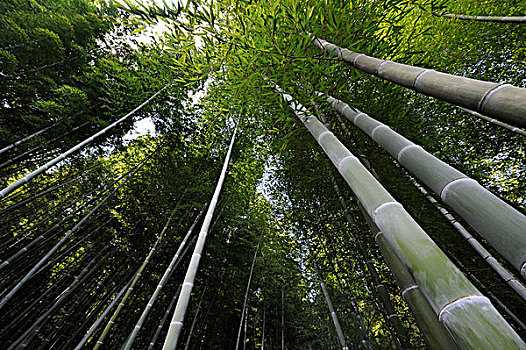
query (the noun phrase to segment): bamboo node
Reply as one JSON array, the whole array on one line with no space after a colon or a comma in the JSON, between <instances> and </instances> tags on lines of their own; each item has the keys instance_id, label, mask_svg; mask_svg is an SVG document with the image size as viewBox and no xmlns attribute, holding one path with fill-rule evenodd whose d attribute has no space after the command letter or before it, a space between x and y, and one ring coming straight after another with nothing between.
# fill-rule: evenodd
<instances>
[{"instance_id":1,"label":"bamboo node","mask_svg":"<svg viewBox=\"0 0 526 350\"><path fill-rule=\"evenodd\" d=\"M398 153L396 157L396 159L400 161L401 157L402 157L403 153L407 151L407 149L415 147L415 148L419 148L422 149L422 147L412 143L402 148Z\"/></svg>"},{"instance_id":2,"label":"bamboo node","mask_svg":"<svg viewBox=\"0 0 526 350\"><path fill-rule=\"evenodd\" d=\"M476 183L478 183L476 181L464 175L465 176L451 181L446 184L442 189L440 193L440 197L445 203L445 199L447 195L447 193L452 185L458 182L463 181L472 181Z\"/></svg>"},{"instance_id":3,"label":"bamboo node","mask_svg":"<svg viewBox=\"0 0 526 350\"><path fill-rule=\"evenodd\" d=\"M427 73L432 72L434 72L434 70L430 69L426 69L418 74L415 78L412 85L412 89L416 91L417 89L417 82L421 77Z\"/></svg>"},{"instance_id":4,"label":"bamboo node","mask_svg":"<svg viewBox=\"0 0 526 350\"><path fill-rule=\"evenodd\" d=\"M391 202L387 202L382 204L375 209L372 213L373 222L376 222L376 217L380 212L380 211L386 207L394 205L403 208L403 207L399 202L393 201Z\"/></svg>"},{"instance_id":5,"label":"bamboo node","mask_svg":"<svg viewBox=\"0 0 526 350\"><path fill-rule=\"evenodd\" d=\"M416 284L413 284L409 286L404 289L401 293L402 297L406 298L405 297L405 294L411 290L418 288L420 287Z\"/></svg>"},{"instance_id":6,"label":"bamboo node","mask_svg":"<svg viewBox=\"0 0 526 350\"><path fill-rule=\"evenodd\" d=\"M488 90L482 97L477 107L477 110L482 113L483 111L484 106L491 96L492 95L497 91L503 88L507 87L512 86L511 84L503 83L501 83Z\"/></svg>"},{"instance_id":7,"label":"bamboo node","mask_svg":"<svg viewBox=\"0 0 526 350\"><path fill-rule=\"evenodd\" d=\"M350 155L348 156L347 156L343 158L338 162L337 167L338 171L342 172L341 171L341 166L342 166L344 161L348 159L353 158L357 159L354 155Z\"/></svg>"},{"instance_id":8,"label":"bamboo node","mask_svg":"<svg viewBox=\"0 0 526 350\"><path fill-rule=\"evenodd\" d=\"M362 54L357 55L352 61L351 63L354 67L355 66L357 58L361 57L362 56L366 56L366 55L362 53Z\"/></svg>"},{"instance_id":9,"label":"bamboo node","mask_svg":"<svg viewBox=\"0 0 526 350\"><path fill-rule=\"evenodd\" d=\"M483 299L488 303L490 303L489 299L486 297L482 295L478 294L470 294L463 296L456 299L443 306L438 313L438 318L440 322L444 322L443 319L450 308L454 308L466 302L471 302L471 300L476 299Z\"/></svg>"}]
</instances>

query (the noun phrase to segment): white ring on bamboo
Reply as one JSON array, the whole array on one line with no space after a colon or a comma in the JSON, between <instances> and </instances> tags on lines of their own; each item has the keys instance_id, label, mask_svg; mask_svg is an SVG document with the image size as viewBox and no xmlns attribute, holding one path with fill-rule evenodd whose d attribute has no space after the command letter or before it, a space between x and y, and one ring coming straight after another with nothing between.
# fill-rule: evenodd
<instances>
[{"instance_id":1,"label":"white ring on bamboo","mask_svg":"<svg viewBox=\"0 0 526 350\"><path fill-rule=\"evenodd\" d=\"M182 326L183 324L183 322L179 321L174 321L169 324L171 325L178 325Z\"/></svg>"},{"instance_id":2,"label":"white ring on bamboo","mask_svg":"<svg viewBox=\"0 0 526 350\"><path fill-rule=\"evenodd\" d=\"M409 286L404 289L401 293L402 297L406 298L405 297L405 294L411 290L418 288L420 287L416 284L413 284Z\"/></svg>"},{"instance_id":3,"label":"white ring on bamboo","mask_svg":"<svg viewBox=\"0 0 526 350\"><path fill-rule=\"evenodd\" d=\"M397 160L400 161L400 159L404 152L406 152L408 148L413 148L413 147L422 149L422 147L414 144L412 143L402 148L398 153L396 157Z\"/></svg>"},{"instance_id":4,"label":"white ring on bamboo","mask_svg":"<svg viewBox=\"0 0 526 350\"><path fill-rule=\"evenodd\" d=\"M389 127L384 124L381 124L377 126L371 131L371 137L374 141L374 134L378 128L383 127L388 128L386 129L390 129Z\"/></svg>"},{"instance_id":5,"label":"white ring on bamboo","mask_svg":"<svg viewBox=\"0 0 526 350\"><path fill-rule=\"evenodd\" d=\"M414 82L413 80L412 88L413 90L417 90L417 81L424 75L430 72L431 72L435 71L431 69L427 69L421 72L416 76Z\"/></svg>"},{"instance_id":6,"label":"white ring on bamboo","mask_svg":"<svg viewBox=\"0 0 526 350\"><path fill-rule=\"evenodd\" d=\"M341 114L344 114L345 113L345 109L348 108L352 111L348 104L344 103L344 107L342 109Z\"/></svg>"},{"instance_id":7,"label":"white ring on bamboo","mask_svg":"<svg viewBox=\"0 0 526 350\"><path fill-rule=\"evenodd\" d=\"M338 171L342 172L341 171L341 167L344 161L350 158L354 158L357 159L354 155L351 155L347 156L343 158L338 162L337 167Z\"/></svg>"},{"instance_id":8,"label":"white ring on bamboo","mask_svg":"<svg viewBox=\"0 0 526 350\"><path fill-rule=\"evenodd\" d=\"M184 286L188 286L193 287L194 284L191 282L184 282L183 284L183 288Z\"/></svg>"},{"instance_id":9,"label":"white ring on bamboo","mask_svg":"<svg viewBox=\"0 0 526 350\"><path fill-rule=\"evenodd\" d=\"M497 91L503 88L508 87L513 85L504 83L499 85L498 85L488 90L482 97L478 104L477 109L480 113L481 111L482 113L484 106L491 96L492 95Z\"/></svg>"},{"instance_id":10,"label":"white ring on bamboo","mask_svg":"<svg viewBox=\"0 0 526 350\"><path fill-rule=\"evenodd\" d=\"M393 317L399 317L399 315L397 314L392 314L388 316L388 320L389 319Z\"/></svg>"},{"instance_id":11,"label":"white ring on bamboo","mask_svg":"<svg viewBox=\"0 0 526 350\"><path fill-rule=\"evenodd\" d=\"M320 142L321 142L322 137L326 134L333 134L328 130L323 131L317 138L317 141Z\"/></svg>"},{"instance_id":12,"label":"white ring on bamboo","mask_svg":"<svg viewBox=\"0 0 526 350\"><path fill-rule=\"evenodd\" d=\"M476 181L468 177L462 177L451 181L445 185L442 189L440 193L440 197L442 201L445 201L445 198L450 187L454 184L461 181L472 181L478 184Z\"/></svg>"},{"instance_id":13,"label":"white ring on bamboo","mask_svg":"<svg viewBox=\"0 0 526 350\"><path fill-rule=\"evenodd\" d=\"M386 63L391 62L393 62L389 60L385 60L381 63L380 63L376 69L375 75L379 75L380 68Z\"/></svg>"},{"instance_id":14,"label":"white ring on bamboo","mask_svg":"<svg viewBox=\"0 0 526 350\"><path fill-rule=\"evenodd\" d=\"M440 310L438 314L438 318L440 322L444 322L442 318L444 317L444 313L449 311L448 310L448 309L457 307L464 303L465 302L471 302L471 300L476 299L483 299L487 302L489 303L489 299L486 297L481 295L475 294L471 294L463 297L458 298L447 304L443 306Z\"/></svg>"},{"instance_id":15,"label":"white ring on bamboo","mask_svg":"<svg viewBox=\"0 0 526 350\"><path fill-rule=\"evenodd\" d=\"M526 262L524 263L523 264L520 271L522 276L525 278L526 278Z\"/></svg>"},{"instance_id":16,"label":"white ring on bamboo","mask_svg":"<svg viewBox=\"0 0 526 350\"><path fill-rule=\"evenodd\" d=\"M375 242L379 236L384 234L382 233L384 232L379 231L375 236L374 238Z\"/></svg>"},{"instance_id":17,"label":"white ring on bamboo","mask_svg":"<svg viewBox=\"0 0 526 350\"><path fill-rule=\"evenodd\" d=\"M363 54L359 54L351 61L353 62L351 62L353 66L355 66L357 58L361 57L362 56L366 56L366 55L362 53Z\"/></svg>"},{"instance_id":18,"label":"white ring on bamboo","mask_svg":"<svg viewBox=\"0 0 526 350\"><path fill-rule=\"evenodd\" d=\"M362 116L362 115L367 117L368 115L362 112L359 112L354 118L354 120L352 121L355 125L356 124L358 117Z\"/></svg>"},{"instance_id":19,"label":"white ring on bamboo","mask_svg":"<svg viewBox=\"0 0 526 350\"><path fill-rule=\"evenodd\" d=\"M376 216L380 213L380 211L386 207L394 205L403 208L403 207L399 202L393 201L391 202L387 202L382 204L375 209L372 213L373 222L377 221L376 220Z\"/></svg>"}]
</instances>

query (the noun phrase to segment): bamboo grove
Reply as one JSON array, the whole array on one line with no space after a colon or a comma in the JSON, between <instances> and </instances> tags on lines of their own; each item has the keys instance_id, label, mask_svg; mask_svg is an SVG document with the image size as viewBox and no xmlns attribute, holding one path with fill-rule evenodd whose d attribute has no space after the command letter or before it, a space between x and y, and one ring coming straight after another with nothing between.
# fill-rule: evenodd
<instances>
[{"instance_id":1,"label":"bamboo grove","mask_svg":"<svg viewBox=\"0 0 526 350\"><path fill-rule=\"evenodd\" d=\"M0 343L6 349L526 349L526 55L525 6L521 1L352 0L199 1L5 0L0 6Z\"/></svg>"}]
</instances>

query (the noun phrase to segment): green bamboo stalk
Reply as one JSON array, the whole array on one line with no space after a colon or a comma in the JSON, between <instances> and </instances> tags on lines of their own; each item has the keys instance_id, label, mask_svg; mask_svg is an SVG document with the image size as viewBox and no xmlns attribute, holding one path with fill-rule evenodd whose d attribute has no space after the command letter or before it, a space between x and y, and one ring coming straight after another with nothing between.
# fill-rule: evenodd
<instances>
[{"instance_id":1,"label":"green bamboo stalk","mask_svg":"<svg viewBox=\"0 0 526 350\"><path fill-rule=\"evenodd\" d=\"M474 249L499 275L525 302L526 300L526 288L522 282L510 271L506 268L482 246L480 242L468 232L466 228L456 220L454 216L450 214L448 210L441 206L439 204L414 178L409 175L406 175L413 184L426 198L430 203L434 205L437 209L460 234ZM398 165L400 165L396 162L394 163Z\"/></svg>"},{"instance_id":2,"label":"green bamboo stalk","mask_svg":"<svg viewBox=\"0 0 526 350\"><path fill-rule=\"evenodd\" d=\"M249 276L245 293L241 316L240 319L236 344L236 350L238 350L241 333L241 332L243 321L245 317L245 313L247 305L248 296L250 288L253 272L254 269L257 256L261 242L261 237L262 239L263 232L262 232L256 249L254 255L251 265Z\"/></svg>"},{"instance_id":3,"label":"green bamboo stalk","mask_svg":"<svg viewBox=\"0 0 526 350\"><path fill-rule=\"evenodd\" d=\"M131 179L136 172L140 170L143 165L154 155L159 148L157 148L135 166L135 168L128 172L122 183L111 191L72 228L66 232L59 242L54 245L52 249L47 252L45 256L41 258L37 264L28 272L6 296L0 301L0 308L1 310L16 293L35 273L69 238L72 234L76 232L85 221L103 205L106 201Z\"/></svg>"},{"instance_id":4,"label":"green bamboo stalk","mask_svg":"<svg viewBox=\"0 0 526 350\"><path fill-rule=\"evenodd\" d=\"M106 316L113 308L116 303L121 297L129 287L135 277L135 273L128 282L119 292L112 301L106 308L96 321L95 321L86 334L83 338L75 348L75 350L79 350L83 348L85 344L96 330Z\"/></svg>"},{"instance_id":5,"label":"green bamboo stalk","mask_svg":"<svg viewBox=\"0 0 526 350\"><path fill-rule=\"evenodd\" d=\"M471 235L463 225L459 223L449 211L440 205L413 177L406 173L404 174L410 181L426 198L430 203L434 205L437 209L459 233L474 249L500 276L522 299L526 301L526 288L518 278L511 272L507 269L481 245L476 238ZM350 132L338 114L337 117L345 134L350 138ZM378 179L378 178L373 169L368 168L369 171ZM393 160L393 163L398 167L402 166L397 161ZM362 162L366 159L360 158Z\"/></svg>"},{"instance_id":6,"label":"green bamboo stalk","mask_svg":"<svg viewBox=\"0 0 526 350\"><path fill-rule=\"evenodd\" d=\"M348 350L343 332L333 305L332 302L318 268L316 262L313 260L314 267L319 280L322 291L326 300L327 305L329 309L330 315L334 325L338 338L342 350Z\"/></svg>"},{"instance_id":7,"label":"green bamboo stalk","mask_svg":"<svg viewBox=\"0 0 526 350\"><path fill-rule=\"evenodd\" d=\"M355 237L356 246L365 262L366 267L372 279L372 283L377 292L386 312L385 322L392 327L391 331L394 335L396 346L403 349L409 348L408 338L399 316L396 312L388 293L383 283L382 283L375 266L370 257L368 249L362 239L358 236ZM346 201L343 197L335 178L330 171L330 176L335 192L339 199L340 205L344 212L346 218L352 228L355 229L356 225L350 214Z\"/></svg>"},{"instance_id":8,"label":"green bamboo stalk","mask_svg":"<svg viewBox=\"0 0 526 350\"><path fill-rule=\"evenodd\" d=\"M379 59L342 48L319 38L313 38L313 44L317 47L336 56L358 69L386 80L435 98L472 110L509 124L521 127L526 127L526 89L517 87L507 84L502 84L471 79L439 72L432 70L398 63L386 60Z\"/></svg>"},{"instance_id":9,"label":"green bamboo stalk","mask_svg":"<svg viewBox=\"0 0 526 350\"><path fill-rule=\"evenodd\" d=\"M44 147L49 144L53 143L53 142L66 137L66 136L87 125L91 122L87 121L80 125L54 138L49 140L42 144L41 144L34 148L26 151L14 157L9 159L0 165L0 169L4 167L8 166L25 157L26 156L44 149L42 153L37 154L44 154L45 150Z\"/></svg>"},{"instance_id":10,"label":"green bamboo stalk","mask_svg":"<svg viewBox=\"0 0 526 350\"><path fill-rule=\"evenodd\" d=\"M204 299L205 293L208 286L207 287L206 285L201 294L201 297L198 304L192 323L189 332L187 340L185 346L185 350L188 350L195 325L197 322L198 317L200 313L202 303Z\"/></svg>"},{"instance_id":11,"label":"green bamboo stalk","mask_svg":"<svg viewBox=\"0 0 526 350\"><path fill-rule=\"evenodd\" d=\"M163 347L164 350L172 350L177 348L177 344L179 339L185 314L188 306L195 277L208 232L219 197L226 174L230 159L237 130L237 126L233 133L226 157L223 166L222 171L220 176L201 229L185 278L181 291Z\"/></svg>"},{"instance_id":12,"label":"green bamboo stalk","mask_svg":"<svg viewBox=\"0 0 526 350\"><path fill-rule=\"evenodd\" d=\"M98 259L93 259L81 272L70 285L59 296L53 306L46 311L37 321L33 323L31 327L22 334L7 350L11 350L15 348L26 348L29 343L38 333L42 327L50 318L52 313L65 302L78 287L89 277L98 270L101 264L100 262L93 269L92 267ZM108 254L100 260L99 261L104 261Z\"/></svg>"},{"instance_id":13,"label":"green bamboo stalk","mask_svg":"<svg viewBox=\"0 0 526 350\"><path fill-rule=\"evenodd\" d=\"M100 106L100 103L98 104L90 107L86 110L80 111L67 118L63 118L54 123L19 140L1 149L0 150L0 154L12 149L15 149L22 144L32 139L37 136L38 136L55 127L62 123L72 119L74 117L81 114L86 112L86 111L91 109L96 106Z\"/></svg>"},{"instance_id":14,"label":"green bamboo stalk","mask_svg":"<svg viewBox=\"0 0 526 350\"><path fill-rule=\"evenodd\" d=\"M353 109L347 104L332 97L328 97L334 108L373 139L397 160L401 164L441 197L442 201L448 205L465 220L518 270L526 278L526 236L523 231L526 226L526 217L517 210L484 188L474 180L433 156L418 146L383 124L360 111Z\"/></svg>"},{"instance_id":15,"label":"green bamboo stalk","mask_svg":"<svg viewBox=\"0 0 526 350\"><path fill-rule=\"evenodd\" d=\"M482 295L455 266L405 210L365 168L353 154L316 118L308 113L305 108L296 102L292 102L293 108L300 119L320 145L349 185L373 221L379 228L404 264L409 270L434 310L438 318L445 326L462 349L493 349L497 348L516 349L525 349L526 345L492 305L488 298ZM290 95L283 95L286 102L293 99Z\"/></svg>"},{"instance_id":16,"label":"green bamboo stalk","mask_svg":"<svg viewBox=\"0 0 526 350\"><path fill-rule=\"evenodd\" d=\"M477 112L461 107L460 108L460 109L477 117L485 120L491 123L511 131L522 136L526 136L526 131L512 126L506 123L500 121L493 118L488 117Z\"/></svg>"},{"instance_id":17,"label":"green bamboo stalk","mask_svg":"<svg viewBox=\"0 0 526 350\"><path fill-rule=\"evenodd\" d=\"M169 265L151 297L148 302L141 315L137 323L129 336L127 341L121 349L127 350L131 348L136 337L148 315L150 311L160 292L170 277L172 273L175 268L176 264L179 260L179 256L183 250L190 236L195 228L206 208L206 206L204 206L193 222L187 233L181 242Z\"/></svg>"},{"instance_id":18,"label":"green bamboo stalk","mask_svg":"<svg viewBox=\"0 0 526 350\"><path fill-rule=\"evenodd\" d=\"M167 84L153 95L137 107L127 114L108 126L70 149L47 163L41 167L26 175L21 179L8 186L0 191L0 199L27 183L34 178L45 172L49 169L81 148L89 143L96 138L104 134L109 130L113 128L127 119L137 111L147 104L172 84Z\"/></svg>"},{"instance_id":19,"label":"green bamboo stalk","mask_svg":"<svg viewBox=\"0 0 526 350\"><path fill-rule=\"evenodd\" d=\"M375 240L385 260L397 283L400 288L402 297L406 300L422 332L430 349L437 350L447 349L454 350L459 348L443 324L440 323L433 309L427 300L422 291L402 261L396 254L383 234L373 222L361 204L358 201L358 205L370 229L371 233L375 236Z\"/></svg>"},{"instance_id":20,"label":"green bamboo stalk","mask_svg":"<svg viewBox=\"0 0 526 350\"><path fill-rule=\"evenodd\" d=\"M155 333L150 342L147 350L152 350L156 342L158 337L160 334L166 320L169 316L170 312L172 309L180 293L182 286L180 284L170 303L157 328Z\"/></svg>"},{"instance_id":21,"label":"green bamboo stalk","mask_svg":"<svg viewBox=\"0 0 526 350\"><path fill-rule=\"evenodd\" d=\"M158 244L162 241L169 226L178 208L177 204L172 211L168 219L159 236L150 250L136 274L117 308L102 333L95 345L94 350L98 349L103 345L104 341L120 313L120 312L124 307L127 300L132 293L135 286L149 262L154 253L156 252Z\"/></svg>"},{"instance_id":22,"label":"green bamboo stalk","mask_svg":"<svg viewBox=\"0 0 526 350\"><path fill-rule=\"evenodd\" d=\"M473 21L487 22L508 23L526 23L526 16L475 16L459 14L441 13L434 13L432 14L446 18L455 19Z\"/></svg>"}]
</instances>

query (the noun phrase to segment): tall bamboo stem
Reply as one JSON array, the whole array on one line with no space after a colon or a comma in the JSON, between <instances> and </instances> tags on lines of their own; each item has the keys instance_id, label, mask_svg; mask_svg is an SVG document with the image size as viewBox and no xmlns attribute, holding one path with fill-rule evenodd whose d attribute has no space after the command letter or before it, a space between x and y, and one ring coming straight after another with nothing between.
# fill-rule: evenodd
<instances>
[{"instance_id":1,"label":"tall bamboo stem","mask_svg":"<svg viewBox=\"0 0 526 350\"><path fill-rule=\"evenodd\" d=\"M364 167L356 157L321 123L297 102L293 102L292 106L299 118L307 128L339 171L363 205L367 213L382 232L411 273L435 311L436 315L452 335L459 346L472 349L517 348L526 348L526 344L502 317L487 298L483 296L455 266L405 210ZM292 101L292 96L283 94L285 101Z\"/></svg>"},{"instance_id":2,"label":"tall bamboo stem","mask_svg":"<svg viewBox=\"0 0 526 350\"><path fill-rule=\"evenodd\" d=\"M443 202L447 204L465 220L518 270L526 278L526 236L523 231L526 226L526 216L487 190L475 181L427 152L420 147L394 131L384 124L379 122L362 112L351 108L348 104L332 97L328 97L334 108L362 130L388 152L401 164L440 196Z\"/></svg>"},{"instance_id":3,"label":"tall bamboo stem","mask_svg":"<svg viewBox=\"0 0 526 350\"><path fill-rule=\"evenodd\" d=\"M198 269L199 263L208 232L224 181L229 163L237 130L237 126L234 131L217 185L202 226L194 250L185 278L183 285L168 332L163 348L165 350L176 350L182 327L184 318L189 302L196 274Z\"/></svg>"},{"instance_id":4,"label":"tall bamboo stem","mask_svg":"<svg viewBox=\"0 0 526 350\"><path fill-rule=\"evenodd\" d=\"M436 71L375 58L340 47L320 38L313 38L313 45L345 61L357 69L418 92L486 115L506 123L526 128L526 89L506 84L495 83L466 78Z\"/></svg>"},{"instance_id":5,"label":"tall bamboo stem","mask_svg":"<svg viewBox=\"0 0 526 350\"><path fill-rule=\"evenodd\" d=\"M190 236L195 228L206 208L205 205L197 216L183 239L180 244L169 265L151 297L148 302L139 319L123 348L126 350L131 349L133 343L136 337L148 315L152 307L160 292L170 277L177 264L179 260L179 256L183 250Z\"/></svg>"},{"instance_id":6,"label":"tall bamboo stem","mask_svg":"<svg viewBox=\"0 0 526 350\"><path fill-rule=\"evenodd\" d=\"M110 125L73 147L34 171L26 175L21 179L5 188L0 191L0 199L11 193L34 178L45 172L61 161L80 149L96 138L104 134L108 131L124 121L147 104L153 99L171 85L167 84L153 95L133 110Z\"/></svg>"}]
</instances>

